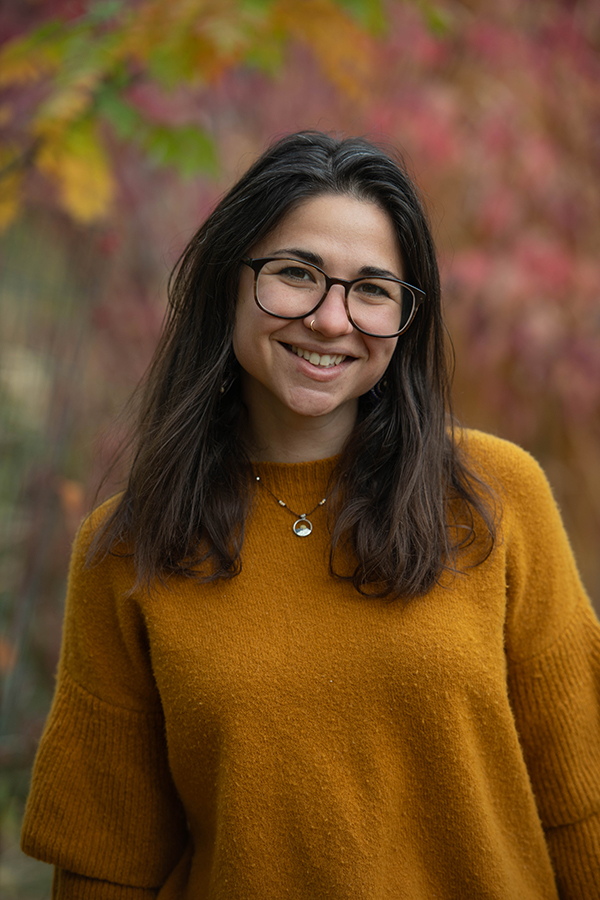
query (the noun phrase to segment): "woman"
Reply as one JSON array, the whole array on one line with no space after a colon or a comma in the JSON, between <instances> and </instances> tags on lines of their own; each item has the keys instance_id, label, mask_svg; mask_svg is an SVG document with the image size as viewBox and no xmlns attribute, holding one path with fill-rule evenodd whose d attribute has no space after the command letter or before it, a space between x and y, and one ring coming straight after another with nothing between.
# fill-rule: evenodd
<instances>
[{"instance_id":1,"label":"woman","mask_svg":"<svg viewBox=\"0 0 600 900\"><path fill-rule=\"evenodd\" d=\"M186 249L174 278L167 326L145 387L136 449L127 489L84 522L74 549L56 699L40 746L23 832L23 850L55 865L54 897L133 900L314 898L532 900L600 898L599 626L582 589L555 504L536 462L513 445L475 432L454 434L449 414L438 274L431 235L414 188L404 170L371 143L307 132L285 138L267 151L222 200Z\"/></svg>"}]
</instances>

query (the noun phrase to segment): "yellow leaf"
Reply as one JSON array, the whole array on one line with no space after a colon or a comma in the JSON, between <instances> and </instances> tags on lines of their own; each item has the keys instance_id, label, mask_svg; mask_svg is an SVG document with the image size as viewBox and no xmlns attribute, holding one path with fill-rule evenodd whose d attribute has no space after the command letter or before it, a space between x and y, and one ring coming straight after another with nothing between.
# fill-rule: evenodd
<instances>
[{"instance_id":1,"label":"yellow leaf","mask_svg":"<svg viewBox=\"0 0 600 900\"><path fill-rule=\"evenodd\" d=\"M371 40L347 14L333 0L304 0L300 3L289 0L281 0L275 5L273 21L293 37L307 43L316 57L325 75L354 101L365 101L369 95L369 83L373 69L373 49Z\"/></svg>"},{"instance_id":2,"label":"yellow leaf","mask_svg":"<svg viewBox=\"0 0 600 900\"><path fill-rule=\"evenodd\" d=\"M57 55L52 48L34 44L27 36L14 39L6 44L0 53L0 86L13 85L22 85L36 81L56 70L58 63Z\"/></svg>"},{"instance_id":3,"label":"yellow leaf","mask_svg":"<svg viewBox=\"0 0 600 900\"><path fill-rule=\"evenodd\" d=\"M38 134L43 133L46 127L50 127L50 123L61 127L65 124L81 118L91 105L94 98L94 91L103 76L103 72L99 70L93 70L80 74L78 78L55 91L40 107L36 116L37 124L35 129Z\"/></svg>"},{"instance_id":4,"label":"yellow leaf","mask_svg":"<svg viewBox=\"0 0 600 900\"><path fill-rule=\"evenodd\" d=\"M189 24L200 15L207 4L206 0L147 0L138 10L124 42L126 52L140 62L147 62L156 47L160 47L166 40L172 44L178 33L187 33Z\"/></svg>"},{"instance_id":5,"label":"yellow leaf","mask_svg":"<svg viewBox=\"0 0 600 900\"><path fill-rule=\"evenodd\" d=\"M240 59L249 39L248 28L255 18L240 8L239 0L146 0L124 33L120 50L141 65L148 65L153 72L161 58L175 71L174 81L202 82L218 77L223 70L232 66Z\"/></svg>"},{"instance_id":6,"label":"yellow leaf","mask_svg":"<svg viewBox=\"0 0 600 900\"><path fill-rule=\"evenodd\" d=\"M0 232L4 231L15 219L19 210L23 177L23 172L20 166L10 166L18 156L19 150L12 148L0 148Z\"/></svg>"},{"instance_id":7,"label":"yellow leaf","mask_svg":"<svg viewBox=\"0 0 600 900\"><path fill-rule=\"evenodd\" d=\"M54 130L48 134L40 149L37 160L38 168L57 185L62 205L77 221L87 223L100 219L108 213L114 197L115 187L109 164L99 136L96 124L88 118L72 125L63 131Z\"/></svg>"}]
</instances>

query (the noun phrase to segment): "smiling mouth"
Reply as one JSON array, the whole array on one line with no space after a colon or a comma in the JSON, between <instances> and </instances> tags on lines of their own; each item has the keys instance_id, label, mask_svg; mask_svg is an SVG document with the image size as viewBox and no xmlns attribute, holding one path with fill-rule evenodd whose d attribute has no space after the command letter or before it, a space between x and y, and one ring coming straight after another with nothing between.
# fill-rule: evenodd
<instances>
[{"instance_id":1,"label":"smiling mouth","mask_svg":"<svg viewBox=\"0 0 600 900\"><path fill-rule=\"evenodd\" d=\"M321 355L313 351L311 351L292 345L287 345L296 355L307 360L313 365L327 368L337 366L348 357L345 355L339 354L335 355L331 354L325 354Z\"/></svg>"}]
</instances>

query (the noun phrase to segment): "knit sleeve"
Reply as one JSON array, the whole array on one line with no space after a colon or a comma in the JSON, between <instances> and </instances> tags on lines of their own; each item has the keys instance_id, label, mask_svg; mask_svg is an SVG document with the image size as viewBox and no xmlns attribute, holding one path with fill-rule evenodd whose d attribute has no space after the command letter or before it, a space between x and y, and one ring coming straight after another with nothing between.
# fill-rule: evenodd
<instances>
[{"instance_id":1,"label":"knit sleeve","mask_svg":"<svg viewBox=\"0 0 600 900\"><path fill-rule=\"evenodd\" d=\"M110 556L100 564L86 565L86 555L90 537L90 526L83 528L74 548L68 587L63 640L55 696L37 754L22 832L22 849L28 854L58 867L53 896L65 899L76 896L99 900L149 900L162 885L184 853L188 837L184 811L171 778L161 704L153 677L143 619L119 572L125 563ZM82 879L77 888L72 881Z\"/></svg>"},{"instance_id":2,"label":"knit sleeve","mask_svg":"<svg viewBox=\"0 0 600 900\"><path fill-rule=\"evenodd\" d=\"M158 891L130 887L99 880L84 877L57 867L55 870L52 888L52 900L155 900Z\"/></svg>"},{"instance_id":3,"label":"knit sleeve","mask_svg":"<svg viewBox=\"0 0 600 900\"><path fill-rule=\"evenodd\" d=\"M506 638L509 693L528 771L555 870L561 900L600 900L600 626L583 589L559 513L546 480L537 463L520 451L503 483L507 486L504 538L506 544L508 605Z\"/></svg>"}]
</instances>

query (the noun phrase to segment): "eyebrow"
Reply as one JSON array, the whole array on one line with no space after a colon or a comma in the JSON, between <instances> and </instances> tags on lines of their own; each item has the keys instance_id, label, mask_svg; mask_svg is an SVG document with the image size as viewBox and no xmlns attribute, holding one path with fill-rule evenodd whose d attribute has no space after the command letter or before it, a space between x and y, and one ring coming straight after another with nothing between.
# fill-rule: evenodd
<instances>
[{"instance_id":1,"label":"eyebrow","mask_svg":"<svg viewBox=\"0 0 600 900\"><path fill-rule=\"evenodd\" d=\"M322 257L316 253L298 248L283 248L274 252L278 255L286 256L289 255L298 258L318 267L324 268L324 262ZM363 266L358 271L357 278L366 277L389 277L397 280L401 280L397 274L389 270L373 266Z\"/></svg>"}]
</instances>

